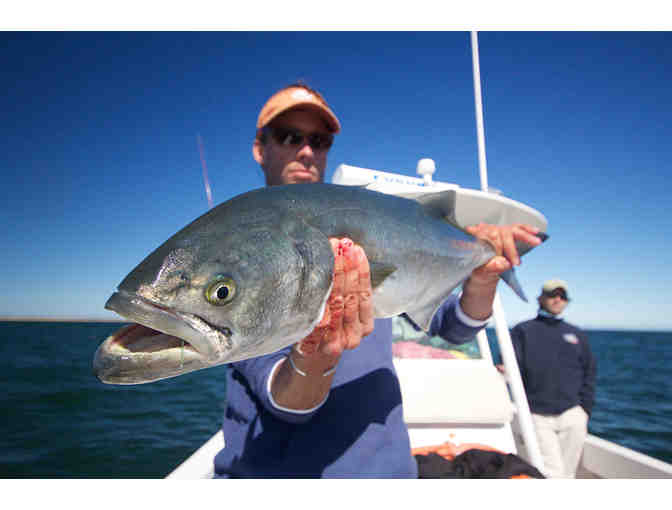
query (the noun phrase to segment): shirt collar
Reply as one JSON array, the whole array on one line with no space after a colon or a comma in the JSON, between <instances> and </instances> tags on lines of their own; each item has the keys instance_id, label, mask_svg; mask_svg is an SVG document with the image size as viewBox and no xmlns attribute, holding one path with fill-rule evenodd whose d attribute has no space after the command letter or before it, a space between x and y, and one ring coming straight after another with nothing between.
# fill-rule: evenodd
<instances>
[{"instance_id":1,"label":"shirt collar","mask_svg":"<svg viewBox=\"0 0 672 510\"><path fill-rule=\"evenodd\" d=\"M541 307L538 311L538 315L543 316L541 317L559 320L563 320L562 314L558 315L554 315L550 313L542 308Z\"/></svg>"}]
</instances>

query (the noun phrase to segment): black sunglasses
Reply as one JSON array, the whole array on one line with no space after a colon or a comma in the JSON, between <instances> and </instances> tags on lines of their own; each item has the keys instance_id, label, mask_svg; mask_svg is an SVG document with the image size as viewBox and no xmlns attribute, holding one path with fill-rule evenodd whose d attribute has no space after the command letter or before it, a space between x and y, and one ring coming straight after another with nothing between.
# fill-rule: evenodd
<instances>
[{"instance_id":1,"label":"black sunglasses","mask_svg":"<svg viewBox=\"0 0 672 510\"><path fill-rule=\"evenodd\" d=\"M302 145L306 139L308 144L313 150L327 150L333 145L333 134L317 133L307 134L295 129L280 127L270 127L268 126L263 128L262 132L270 134L278 144L286 146L298 146Z\"/></svg>"},{"instance_id":2,"label":"black sunglasses","mask_svg":"<svg viewBox=\"0 0 672 510\"><path fill-rule=\"evenodd\" d=\"M554 297L559 297L566 301L569 301L568 297L565 291L560 289L556 289L550 292L544 292L545 296L553 298Z\"/></svg>"}]
</instances>

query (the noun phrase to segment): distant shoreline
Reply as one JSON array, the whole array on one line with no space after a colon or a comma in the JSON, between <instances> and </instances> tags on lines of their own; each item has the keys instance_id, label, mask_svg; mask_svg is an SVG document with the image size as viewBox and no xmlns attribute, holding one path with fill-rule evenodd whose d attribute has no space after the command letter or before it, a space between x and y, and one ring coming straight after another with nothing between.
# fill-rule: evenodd
<instances>
[{"instance_id":1,"label":"distant shoreline","mask_svg":"<svg viewBox=\"0 0 672 510\"><path fill-rule=\"evenodd\" d=\"M41 317L28 316L24 317L0 317L0 322L87 322L110 323L128 323L132 321L122 319L108 318L89 318L83 317L79 318L67 317Z\"/></svg>"}]
</instances>

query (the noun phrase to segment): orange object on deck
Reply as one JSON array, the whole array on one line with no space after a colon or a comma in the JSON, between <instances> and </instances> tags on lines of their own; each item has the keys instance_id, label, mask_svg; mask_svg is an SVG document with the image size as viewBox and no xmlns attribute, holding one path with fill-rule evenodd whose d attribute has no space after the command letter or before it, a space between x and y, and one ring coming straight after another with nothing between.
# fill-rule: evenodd
<instances>
[{"instance_id":1,"label":"orange object on deck","mask_svg":"<svg viewBox=\"0 0 672 510\"><path fill-rule=\"evenodd\" d=\"M449 441L442 443L443 444L424 447L418 447L411 450L412 455L427 455L431 453L435 453L449 460L453 460L456 456L469 450L474 449L497 452L498 453L505 454L507 453L487 445L476 443L465 443L457 445Z\"/></svg>"}]
</instances>

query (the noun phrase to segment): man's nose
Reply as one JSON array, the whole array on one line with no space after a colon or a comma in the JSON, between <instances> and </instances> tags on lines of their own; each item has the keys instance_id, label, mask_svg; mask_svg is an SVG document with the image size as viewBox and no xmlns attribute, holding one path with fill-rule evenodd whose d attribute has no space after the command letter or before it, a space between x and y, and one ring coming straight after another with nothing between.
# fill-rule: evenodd
<instances>
[{"instance_id":1,"label":"man's nose","mask_svg":"<svg viewBox=\"0 0 672 510\"><path fill-rule=\"evenodd\" d=\"M313 148L309 145L308 140L304 140L303 144L302 145L299 149L297 153L297 156L302 157L309 157L311 158L315 156Z\"/></svg>"}]
</instances>

